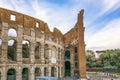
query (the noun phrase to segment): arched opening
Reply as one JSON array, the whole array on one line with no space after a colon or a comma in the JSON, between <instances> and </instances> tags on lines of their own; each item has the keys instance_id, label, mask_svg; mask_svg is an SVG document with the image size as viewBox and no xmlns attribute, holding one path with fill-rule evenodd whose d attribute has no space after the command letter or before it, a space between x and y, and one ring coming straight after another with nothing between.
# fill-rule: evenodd
<instances>
[{"instance_id":1,"label":"arched opening","mask_svg":"<svg viewBox=\"0 0 120 80\"><path fill-rule=\"evenodd\" d=\"M35 59L40 59L41 47L40 43L38 41L35 46Z\"/></svg>"},{"instance_id":2,"label":"arched opening","mask_svg":"<svg viewBox=\"0 0 120 80\"><path fill-rule=\"evenodd\" d=\"M41 76L41 72L40 68L35 68L35 78L37 76Z\"/></svg>"},{"instance_id":3,"label":"arched opening","mask_svg":"<svg viewBox=\"0 0 120 80\"><path fill-rule=\"evenodd\" d=\"M65 50L65 54L64 58L66 59L70 59L70 51L68 49L66 52Z\"/></svg>"},{"instance_id":4,"label":"arched opening","mask_svg":"<svg viewBox=\"0 0 120 80\"><path fill-rule=\"evenodd\" d=\"M45 44L45 46L44 50L45 48L44 53L45 51L44 55L45 59L48 59L49 57L49 48L48 44Z\"/></svg>"},{"instance_id":5,"label":"arched opening","mask_svg":"<svg viewBox=\"0 0 120 80\"><path fill-rule=\"evenodd\" d=\"M7 73L7 80L16 80L16 70L12 68L8 70Z\"/></svg>"},{"instance_id":6,"label":"arched opening","mask_svg":"<svg viewBox=\"0 0 120 80\"><path fill-rule=\"evenodd\" d=\"M61 54L60 48L58 48L58 60L60 60Z\"/></svg>"},{"instance_id":7,"label":"arched opening","mask_svg":"<svg viewBox=\"0 0 120 80\"><path fill-rule=\"evenodd\" d=\"M23 40L22 43L22 57L25 58L29 58L29 55L30 45L29 41L25 40Z\"/></svg>"},{"instance_id":8,"label":"arched opening","mask_svg":"<svg viewBox=\"0 0 120 80\"><path fill-rule=\"evenodd\" d=\"M17 42L14 40L9 40L8 42L7 55L8 59L14 61L16 61L16 57L17 47Z\"/></svg>"},{"instance_id":9,"label":"arched opening","mask_svg":"<svg viewBox=\"0 0 120 80\"><path fill-rule=\"evenodd\" d=\"M48 64L49 63L48 58L49 60L49 48L48 44L45 44L44 52L45 64Z\"/></svg>"},{"instance_id":10,"label":"arched opening","mask_svg":"<svg viewBox=\"0 0 120 80\"><path fill-rule=\"evenodd\" d=\"M2 55L2 39L0 39L0 58Z\"/></svg>"},{"instance_id":11,"label":"arched opening","mask_svg":"<svg viewBox=\"0 0 120 80\"><path fill-rule=\"evenodd\" d=\"M29 80L29 72L28 68L23 68L22 73L22 80Z\"/></svg>"},{"instance_id":12,"label":"arched opening","mask_svg":"<svg viewBox=\"0 0 120 80\"><path fill-rule=\"evenodd\" d=\"M51 69L51 76L54 77L56 76L56 69L57 68L53 67Z\"/></svg>"},{"instance_id":13,"label":"arched opening","mask_svg":"<svg viewBox=\"0 0 120 80\"><path fill-rule=\"evenodd\" d=\"M49 73L47 68L45 66L44 71L44 76L49 76L48 73Z\"/></svg>"},{"instance_id":14,"label":"arched opening","mask_svg":"<svg viewBox=\"0 0 120 80\"><path fill-rule=\"evenodd\" d=\"M11 28L8 30L8 36L13 37L17 37L17 33L15 29Z\"/></svg>"},{"instance_id":15,"label":"arched opening","mask_svg":"<svg viewBox=\"0 0 120 80\"><path fill-rule=\"evenodd\" d=\"M65 76L70 76L71 72L71 66L70 61L66 61L65 64Z\"/></svg>"}]
</instances>

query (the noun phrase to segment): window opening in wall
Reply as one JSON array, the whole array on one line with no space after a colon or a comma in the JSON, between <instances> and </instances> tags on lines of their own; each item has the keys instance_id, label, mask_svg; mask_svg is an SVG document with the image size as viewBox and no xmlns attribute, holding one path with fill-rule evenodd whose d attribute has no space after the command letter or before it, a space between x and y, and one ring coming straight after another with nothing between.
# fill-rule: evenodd
<instances>
[{"instance_id":1,"label":"window opening in wall","mask_svg":"<svg viewBox=\"0 0 120 80\"><path fill-rule=\"evenodd\" d=\"M40 44L41 43L37 42L35 48L35 59L39 59L40 58L41 48Z\"/></svg>"},{"instance_id":2,"label":"window opening in wall","mask_svg":"<svg viewBox=\"0 0 120 80\"><path fill-rule=\"evenodd\" d=\"M14 69L9 69L7 73L7 80L16 80L16 70Z\"/></svg>"},{"instance_id":3,"label":"window opening in wall","mask_svg":"<svg viewBox=\"0 0 120 80\"><path fill-rule=\"evenodd\" d=\"M35 77L38 76L42 75L41 74L41 72L40 68L35 68Z\"/></svg>"},{"instance_id":4,"label":"window opening in wall","mask_svg":"<svg viewBox=\"0 0 120 80\"><path fill-rule=\"evenodd\" d=\"M10 16L10 20L15 21L16 21L16 15L11 14Z\"/></svg>"},{"instance_id":5,"label":"window opening in wall","mask_svg":"<svg viewBox=\"0 0 120 80\"><path fill-rule=\"evenodd\" d=\"M79 52L78 51L76 46L75 49L75 53Z\"/></svg>"},{"instance_id":6,"label":"window opening in wall","mask_svg":"<svg viewBox=\"0 0 120 80\"><path fill-rule=\"evenodd\" d=\"M23 68L22 73L22 80L29 80L29 69L27 68Z\"/></svg>"},{"instance_id":7,"label":"window opening in wall","mask_svg":"<svg viewBox=\"0 0 120 80\"><path fill-rule=\"evenodd\" d=\"M75 68L78 68L78 64L79 63L75 62Z\"/></svg>"},{"instance_id":8,"label":"window opening in wall","mask_svg":"<svg viewBox=\"0 0 120 80\"><path fill-rule=\"evenodd\" d=\"M8 36L15 37L17 37L17 33L15 29L12 28L8 30Z\"/></svg>"},{"instance_id":9,"label":"window opening in wall","mask_svg":"<svg viewBox=\"0 0 120 80\"><path fill-rule=\"evenodd\" d=\"M65 59L70 59L70 51L66 50L68 51L65 51L65 57L64 55Z\"/></svg>"},{"instance_id":10,"label":"window opening in wall","mask_svg":"<svg viewBox=\"0 0 120 80\"><path fill-rule=\"evenodd\" d=\"M8 42L7 55L8 59L14 61L16 61L16 54L17 50L16 52L17 42L14 40L9 40Z\"/></svg>"},{"instance_id":11,"label":"window opening in wall","mask_svg":"<svg viewBox=\"0 0 120 80\"><path fill-rule=\"evenodd\" d=\"M36 28L39 28L39 22L36 22Z\"/></svg>"},{"instance_id":12,"label":"window opening in wall","mask_svg":"<svg viewBox=\"0 0 120 80\"><path fill-rule=\"evenodd\" d=\"M30 49L30 45L29 41L25 40L23 40L22 45L22 57L25 58L29 58L29 49L30 51L29 47Z\"/></svg>"}]
</instances>

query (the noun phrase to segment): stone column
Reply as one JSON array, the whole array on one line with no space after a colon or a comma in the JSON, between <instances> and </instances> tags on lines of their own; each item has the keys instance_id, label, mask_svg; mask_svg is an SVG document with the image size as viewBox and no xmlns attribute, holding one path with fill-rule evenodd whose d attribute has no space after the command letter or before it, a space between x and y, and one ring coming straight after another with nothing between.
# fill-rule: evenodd
<instances>
[{"instance_id":1,"label":"stone column","mask_svg":"<svg viewBox=\"0 0 120 80\"><path fill-rule=\"evenodd\" d=\"M35 52L34 54L35 44L33 40L30 45L30 63L34 63L35 61Z\"/></svg>"},{"instance_id":2,"label":"stone column","mask_svg":"<svg viewBox=\"0 0 120 80\"><path fill-rule=\"evenodd\" d=\"M44 76L44 67L41 67L41 76Z\"/></svg>"},{"instance_id":3,"label":"stone column","mask_svg":"<svg viewBox=\"0 0 120 80\"><path fill-rule=\"evenodd\" d=\"M34 71L35 73L34 69L33 64L30 69L29 80L35 80L35 76Z\"/></svg>"},{"instance_id":4,"label":"stone column","mask_svg":"<svg viewBox=\"0 0 120 80\"><path fill-rule=\"evenodd\" d=\"M8 24L6 23L2 23L2 36L1 34L2 40L2 54L1 61L5 63L7 62L7 49L8 43L7 44L8 39L7 38L8 34L7 36L8 30Z\"/></svg>"},{"instance_id":5,"label":"stone column","mask_svg":"<svg viewBox=\"0 0 120 80\"><path fill-rule=\"evenodd\" d=\"M56 77L58 77L58 65L56 68Z\"/></svg>"},{"instance_id":6,"label":"stone column","mask_svg":"<svg viewBox=\"0 0 120 80\"><path fill-rule=\"evenodd\" d=\"M19 66L18 65L16 76L16 80L22 80L22 68Z\"/></svg>"},{"instance_id":7,"label":"stone column","mask_svg":"<svg viewBox=\"0 0 120 80\"><path fill-rule=\"evenodd\" d=\"M61 67L61 63L59 69L59 70L58 74L59 72L59 77L62 78L61 70L62 72Z\"/></svg>"},{"instance_id":8,"label":"stone column","mask_svg":"<svg viewBox=\"0 0 120 80\"><path fill-rule=\"evenodd\" d=\"M17 61L18 63L22 63L22 46L23 34L22 35L23 31L23 26L18 25L17 38L18 36L17 45Z\"/></svg>"},{"instance_id":9,"label":"stone column","mask_svg":"<svg viewBox=\"0 0 120 80\"><path fill-rule=\"evenodd\" d=\"M48 76L51 76L51 67L48 68L49 72Z\"/></svg>"},{"instance_id":10,"label":"stone column","mask_svg":"<svg viewBox=\"0 0 120 80\"><path fill-rule=\"evenodd\" d=\"M34 52L35 46L35 30L33 29L31 29L31 34L30 47L30 62L33 63L35 62L35 57L34 53L36 52Z\"/></svg>"},{"instance_id":11,"label":"stone column","mask_svg":"<svg viewBox=\"0 0 120 80\"><path fill-rule=\"evenodd\" d=\"M1 73L1 80L7 80L7 74L6 67L4 65Z\"/></svg>"}]
</instances>

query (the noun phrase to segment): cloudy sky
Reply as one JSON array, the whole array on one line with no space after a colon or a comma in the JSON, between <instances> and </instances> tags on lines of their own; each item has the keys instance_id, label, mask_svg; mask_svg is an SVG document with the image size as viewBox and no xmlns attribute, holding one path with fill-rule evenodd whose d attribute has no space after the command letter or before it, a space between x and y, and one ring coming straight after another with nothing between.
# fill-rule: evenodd
<instances>
[{"instance_id":1,"label":"cloudy sky","mask_svg":"<svg viewBox=\"0 0 120 80\"><path fill-rule=\"evenodd\" d=\"M86 49L100 50L105 49L111 49L120 48L120 0L0 0L0 7L5 8L12 10L29 15L37 18L46 22L49 26L51 31L53 31L53 28L56 27L61 30L62 33L65 33L71 29L75 24L77 19L77 15L81 9L84 9L85 13L84 14L84 25L86 29L85 32L85 37Z\"/></svg>"}]
</instances>

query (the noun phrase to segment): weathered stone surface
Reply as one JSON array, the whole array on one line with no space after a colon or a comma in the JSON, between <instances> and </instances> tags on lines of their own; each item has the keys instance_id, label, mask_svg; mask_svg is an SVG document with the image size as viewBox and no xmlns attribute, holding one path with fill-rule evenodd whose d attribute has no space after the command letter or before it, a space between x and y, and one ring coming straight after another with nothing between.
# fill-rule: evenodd
<instances>
[{"instance_id":1,"label":"weathered stone surface","mask_svg":"<svg viewBox=\"0 0 120 80\"><path fill-rule=\"evenodd\" d=\"M85 49L84 36L83 17L83 10L79 13L78 18L78 20L75 26L69 31L65 34L64 35L56 28L55 27L53 32L50 31L48 26L47 23L44 22L38 19L16 12L1 8L0 9L0 39L2 40L2 44L0 46L0 66L1 80L6 80L7 76L7 73L9 69L14 69L16 72L16 80L22 80L22 74L24 69L27 68L29 76L28 75L29 80L34 80L36 73L38 76L37 72L39 72L39 77L40 76L45 76L43 75L50 76L55 76L61 78L64 76L65 76L65 62L69 60L70 64L69 66L71 67L70 72L71 74L80 73L80 74L82 78L86 78L86 74L85 57ZM12 54L15 52L11 52L11 56L9 53L8 55L8 48L9 50L8 43L9 40L15 40L16 42L16 48L14 45L14 49L16 54L14 55ZM8 36L8 32L10 29L14 29L16 31L17 35L16 37L12 36ZM70 56L72 56L68 59L65 59L65 51L66 51L69 50L70 52ZM24 58L23 55L25 55L24 52L28 48L29 48L28 52L26 52L27 55L29 51L29 54L27 58ZM56 58L56 63L51 63L51 61L52 57ZM10 21L10 16L13 15L15 16L15 21L11 20ZM8 58L12 56L15 56L18 59L14 60L13 60L10 58ZM26 49L25 45L23 41L25 40L29 42L29 43L30 44L26 43L27 47ZM79 60L75 60L75 55L77 55ZM39 25L37 28L36 25L36 21ZM75 52L75 47L77 47L77 52ZM75 65L77 63L79 64L77 68ZM45 48L45 45L48 45L48 48ZM46 58L46 53L48 53L48 55ZM37 68L39 68L39 71L36 69ZM37 45L39 42L39 48L38 45ZM38 57L36 56L34 55L38 55Z\"/></svg>"}]
</instances>

